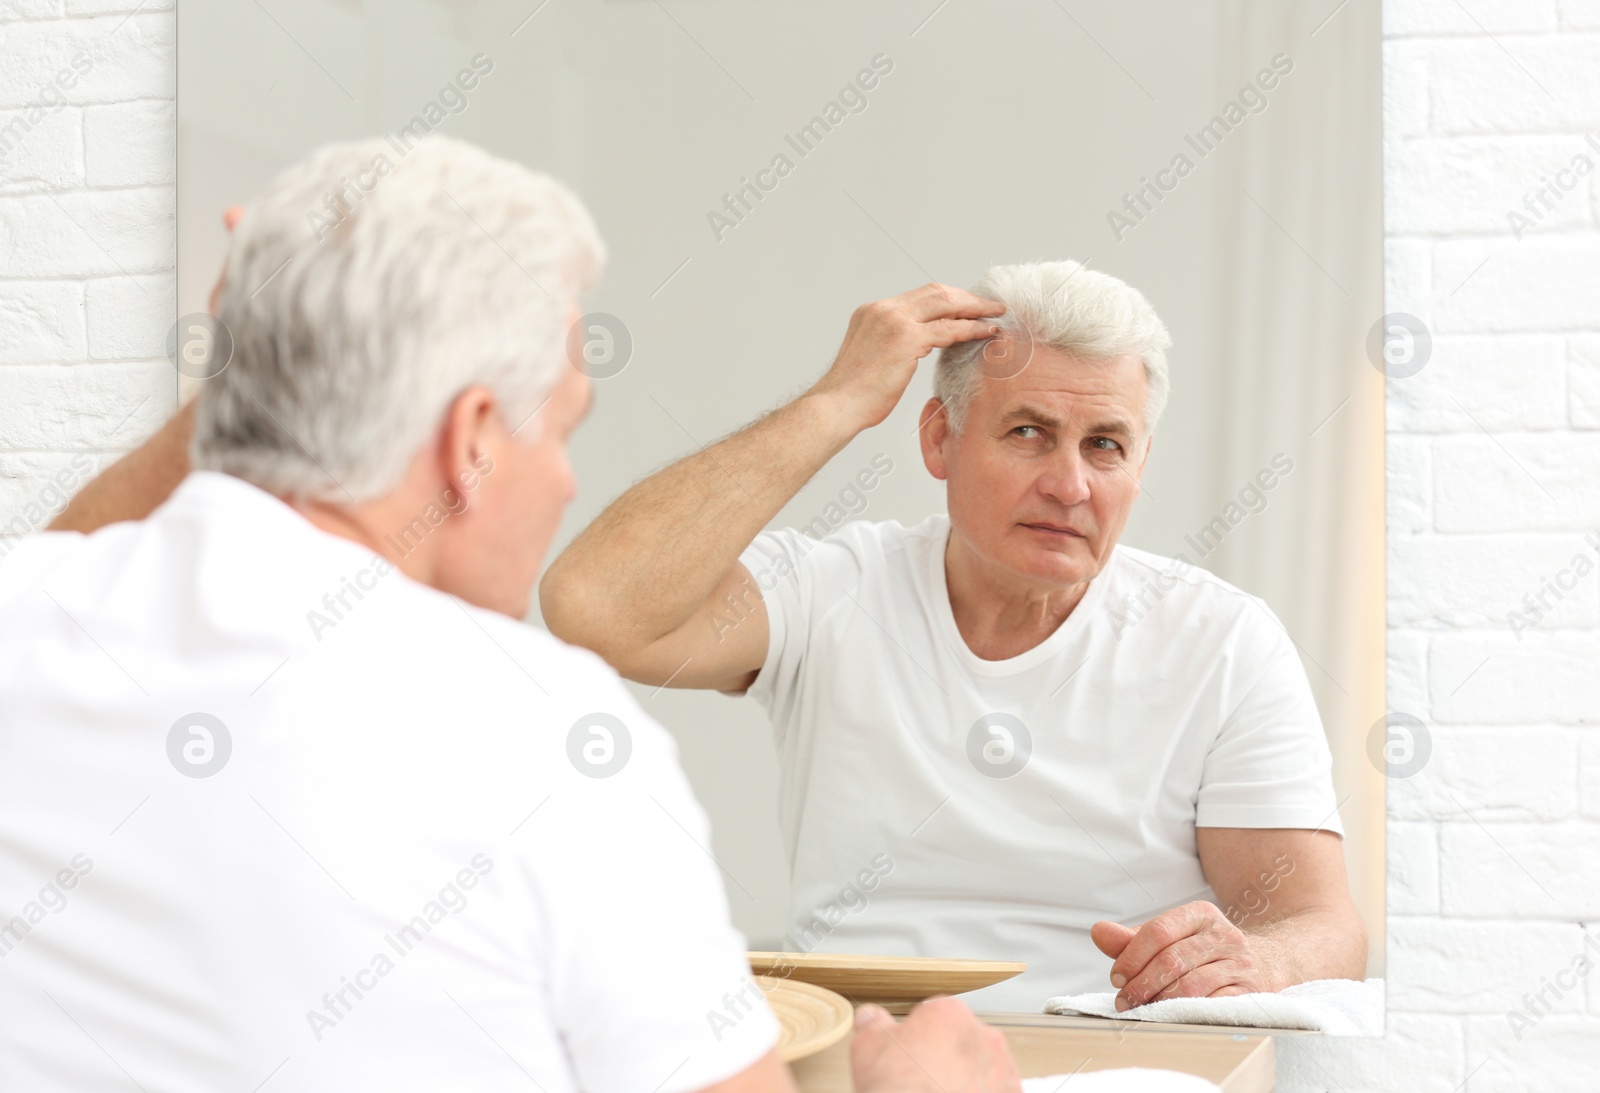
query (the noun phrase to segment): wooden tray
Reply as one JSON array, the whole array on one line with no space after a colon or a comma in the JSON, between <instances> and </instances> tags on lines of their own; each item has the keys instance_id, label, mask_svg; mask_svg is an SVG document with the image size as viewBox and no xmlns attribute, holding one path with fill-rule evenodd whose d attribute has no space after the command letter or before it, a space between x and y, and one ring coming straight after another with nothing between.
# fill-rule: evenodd
<instances>
[{"instance_id":1,"label":"wooden tray","mask_svg":"<svg viewBox=\"0 0 1600 1093\"><path fill-rule=\"evenodd\" d=\"M892 1013L904 1013L917 1003L935 995L954 995L978 989L1013 978L1026 970L1026 963L828 953L748 952L747 956L754 974L809 983L837 993L856 1005L871 1003L882 1005Z\"/></svg>"},{"instance_id":2,"label":"wooden tray","mask_svg":"<svg viewBox=\"0 0 1600 1093\"><path fill-rule=\"evenodd\" d=\"M984 1012L979 1017L1003 1030L1023 1078L1070 1074L1120 1067L1151 1067L1177 1070L1203 1077L1219 1085L1227 1093L1268 1093L1275 1088L1275 1036L1243 1034L1226 1026L1182 1026L1185 1031L1161 1031L1138 1027L1146 1022L1114 1022L1098 1018L1099 1028L1074 1027L1070 1018L1047 1015ZM826 1049L795 1061L791 1068L801 1093L851 1093L849 1053L854 1031L853 1025L848 1035ZM1063 1084L1061 1093L1070 1093L1072 1082Z\"/></svg>"}]
</instances>

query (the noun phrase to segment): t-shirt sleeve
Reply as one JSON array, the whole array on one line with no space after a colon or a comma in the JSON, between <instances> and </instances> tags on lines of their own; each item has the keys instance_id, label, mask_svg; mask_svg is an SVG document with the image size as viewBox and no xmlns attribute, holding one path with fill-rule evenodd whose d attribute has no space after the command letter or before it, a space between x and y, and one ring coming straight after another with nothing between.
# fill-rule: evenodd
<instances>
[{"instance_id":1,"label":"t-shirt sleeve","mask_svg":"<svg viewBox=\"0 0 1600 1093\"><path fill-rule=\"evenodd\" d=\"M530 881L538 892L549 966L550 1011L559 1026L578 1085L589 1093L682 1093L724 1081L752 1065L775 1047L780 1029L747 963L745 938L731 923L725 877L715 860L710 825L679 764L675 743L618 682L596 697L596 709L615 716L627 729L593 741L601 772L627 749L626 761L614 772L566 777L520 836L529 852Z\"/></svg>"},{"instance_id":2,"label":"t-shirt sleeve","mask_svg":"<svg viewBox=\"0 0 1600 1093\"><path fill-rule=\"evenodd\" d=\"M1245 612L1231 666L1243 695L1224 721L1206 756L1197 803L1196 826L1255 828L1273 827L1323 829L1344 835L1332 781L1331 753L1305 669L1284 627L1263 601L1251 596L1252 606Z\"/></svg>"},{"instance_id":3,"label":"t-shirt sleeve","mask_svg":"<svg viewBox=\"0 0 1600 1093\"><path fill-rule=\"evenodd\" d=\"M837 604L861 576L860 524L849 524L823 539L814 539L791 527L761 531L739 558L760 589L767 616L769 633L768 648L762 667L747 693L766 709L781 743L785 725L789 723L806 660L812 629L819 616Z\"/></svg>"}]
</instances>

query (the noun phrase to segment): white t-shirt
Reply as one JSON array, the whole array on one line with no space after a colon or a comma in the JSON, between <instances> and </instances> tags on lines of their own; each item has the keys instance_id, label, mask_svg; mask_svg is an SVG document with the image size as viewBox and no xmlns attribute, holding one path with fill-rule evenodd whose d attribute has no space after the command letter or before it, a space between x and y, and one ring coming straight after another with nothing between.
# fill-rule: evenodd
<instances>
[{"instance_id":1,"label":"white t-shirt","mask_svg":"<svg viewBox=\"0 0 1600 1093\"><path fill-rule=\"evenodd\" d=\"M750 973L710 848L708 822L679 767L675 744L596 655L412 581L357 544L319 531L279 500L231 476L196 471L148 521L23 538L0 561L0 1090L319 1090L681 1091L702 1088L746 1069L776 1044L777 1025Z\"/></svg>"},{"instance_id":2,"label":"white t-shirt","mask_svg":"<svg viewBox=\"0 0 1600 1093\"><path fill-rule=\"evenodd\" d=\"M1196 826L1324 828L1343 835L1331 781L1331 756L1303 667L1283 627L1262 601L1184 562L1119 545L1068 618L1042 644L1006 661L983 661L964 643L951 613L943 564L950 519L938 513L907 529L896 521L848 523L818 541L789 528L763 531L740 557L762 590L770 626L768 655L750 691L770 715L780 759L779 816L792 866L792 924L784 946L794 950L1026 961L1030 970L1016 979L963 996L975 1008L1038 1012L1049 996L1108 989L1111 962L1089 940L1091 923L1105 918L1133 926L1188 900L1216 900L1202 872L1195 841Z\"/></svg>"}]
</instances>

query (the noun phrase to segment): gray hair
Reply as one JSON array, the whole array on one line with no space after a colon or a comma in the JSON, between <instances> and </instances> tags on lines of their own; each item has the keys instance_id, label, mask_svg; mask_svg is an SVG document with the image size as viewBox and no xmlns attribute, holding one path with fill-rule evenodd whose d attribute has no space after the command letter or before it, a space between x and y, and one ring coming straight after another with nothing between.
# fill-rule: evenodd
<instances>
[{"instance_id":1,"label":"gray hair","mask_svg":"<svg viewBox=\"0 0 1600 1093\"><path fill-rule=\"evenodd\" d=\"M1005 304L1007 313L992 321L1010 337L1093 361L1135 354L1143 363L1146 376L1145 433L1152 432L1168 400L1169 382L1165 351L1172 343L1164 324L1141 293L1115 276L1090 270L1080 262L1066 260L991 267L970 291ZM952 430L958 433L984 372L974 365L988 342L987 338L954 344L939 351L933 393L943 402Z\"/></svg>"},{"instance_id":2,"label":"gray hair","mask_svg":"<svg viewBox=\"0 0 1600 1093\"><path fill-rule=\"evenodd\" d=\"M363 502L394 489L458 393L475 384L493 390L509 428L515 429L542 405L564 368L568 308L599 279L607 255L589 214L575 196L552 178L458 140L435 134L404 153L381 138L326 144L280 173L243 214L232 240L216 312L233 337L233 360L202 387L190 453L193 466L228 473L275 494Z\"/></svg>"}]
</instances>

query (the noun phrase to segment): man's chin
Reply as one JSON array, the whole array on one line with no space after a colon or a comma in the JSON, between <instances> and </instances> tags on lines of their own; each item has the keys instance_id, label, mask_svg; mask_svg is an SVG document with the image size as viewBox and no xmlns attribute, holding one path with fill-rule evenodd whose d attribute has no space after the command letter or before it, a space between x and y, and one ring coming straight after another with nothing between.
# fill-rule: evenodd
<instances>
[{"instance_id":1,"label":"man's chin","mask_svg":"<svg viewBox=\"0 0 1600 1093\"><path fill-rule=\"evenodd\" d=\"M1028 544L1008 552L1007 561L1015 571L1036 581L1058 584L1077 584L1092 578L1097 570L1086 539L1070 538L1063 541Z\"/></svg>"}]
</instances>

